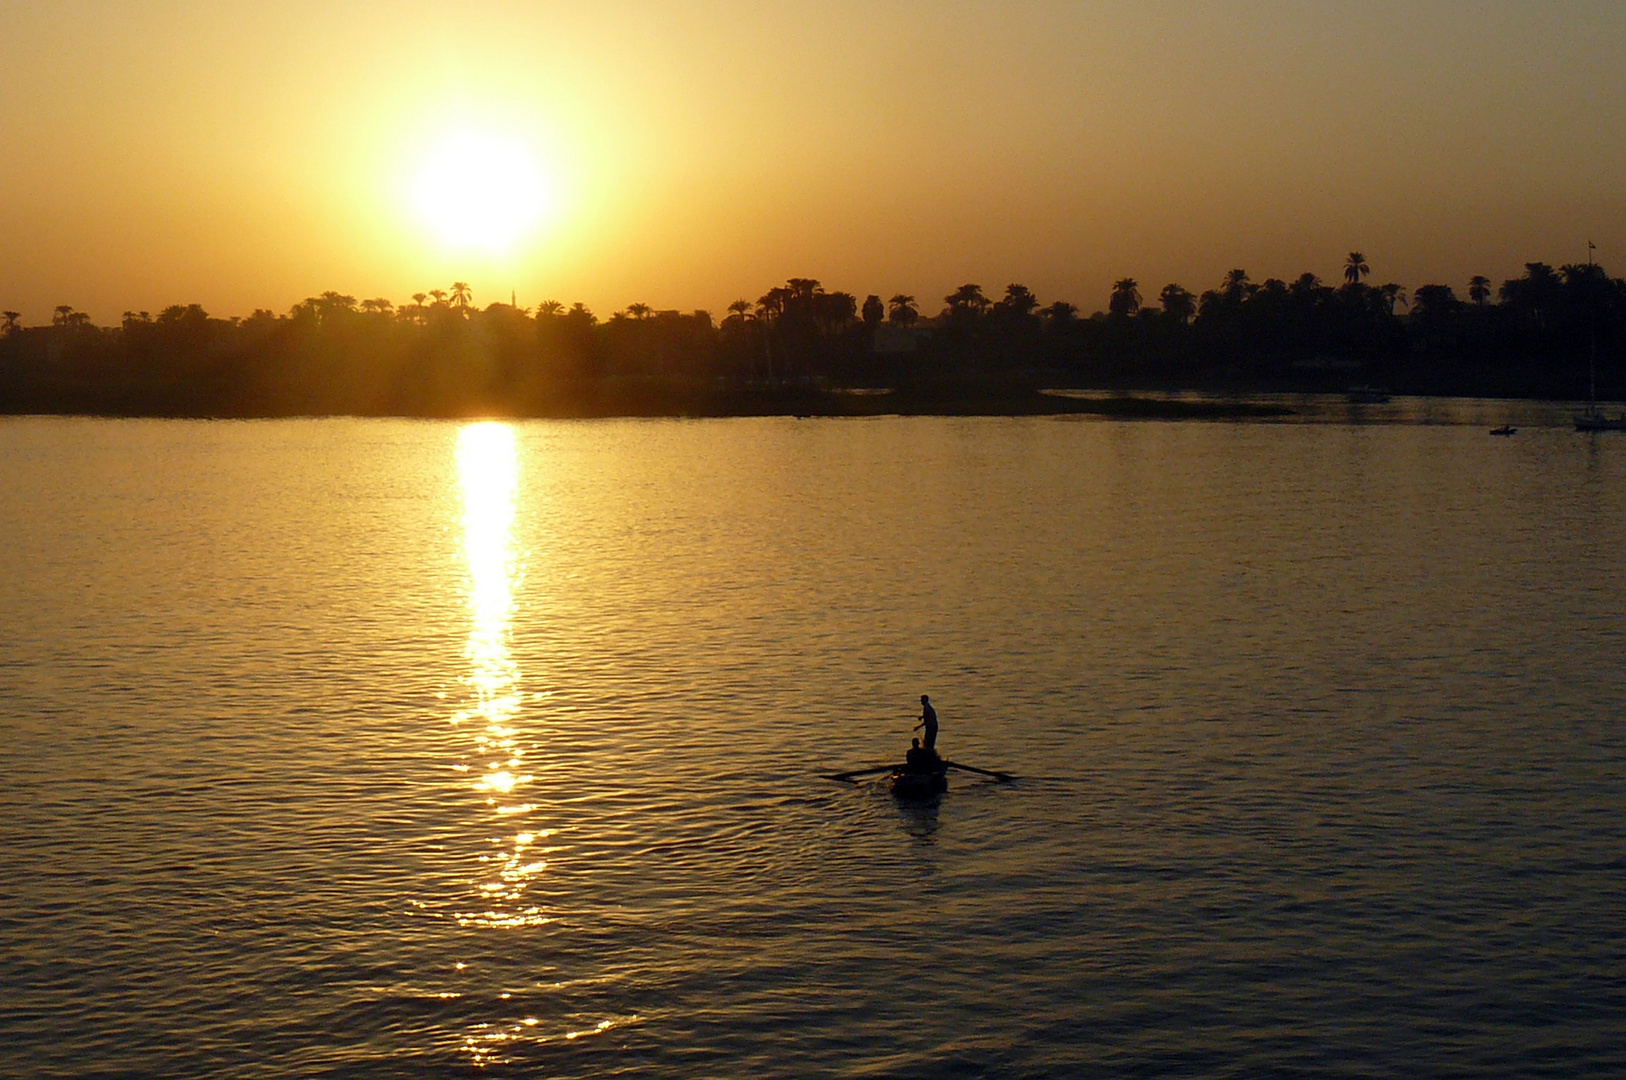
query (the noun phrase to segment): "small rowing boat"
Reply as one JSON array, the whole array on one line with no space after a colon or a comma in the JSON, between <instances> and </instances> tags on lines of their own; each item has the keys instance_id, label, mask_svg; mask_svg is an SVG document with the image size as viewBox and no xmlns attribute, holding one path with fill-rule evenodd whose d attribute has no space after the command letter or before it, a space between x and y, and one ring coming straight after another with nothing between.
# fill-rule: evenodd
<instances>
[{"instance_id":1,"label":"small rowing boat","mask_svg":"<svg viewBox=\"0 0 1626 1080\"><path fill-rule=\"evenodd\" d=\"M947 769L956 769L985 776L1002 783L1014 781L1017 777L1008 773L971 766L941 758L934 752L913 748L905 763L883 765L823 775L825 779L848 783L856 783L859 777L888 772L888 789L897 797L907 799L925 799L947 791Z\"/></svg>"},{"instance_id":2,"label":"small rowing boat","mask_svg":"<svg viewBox=\"0 0 1626 1080\"><path fill-rule=\"evenodd\" d=\"M893 770L889 778L889 790L895 796L902 799L926 799L947 791L947 766L939 761L935 768L919 771L913 771L906 767Z\"/></svg>"}]
</instances>

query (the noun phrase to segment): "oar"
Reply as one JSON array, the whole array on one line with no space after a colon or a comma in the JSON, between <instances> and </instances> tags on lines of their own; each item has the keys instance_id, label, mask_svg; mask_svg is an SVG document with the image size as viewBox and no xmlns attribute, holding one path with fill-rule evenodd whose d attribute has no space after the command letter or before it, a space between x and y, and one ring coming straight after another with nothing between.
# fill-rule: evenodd
<instances>
[{"instance_id":1,"label":"oar","mask_svg":"<svg viewBox=\"0 0 1626 1080\"><path fill-rule=\"evenodd\" d=\"M857 777L881 772L904 767L893 763L879 766L835 774L820 774L824 778L836 781L849 781Z\"/></svg>"},{"instance_id":2,"label":"oar","mask_svg":"<svg viewBox=\"0 0 1626 1080\"><path fill-rule=\"evenodd\" d=\"M1018 779L1014 775L1002 772L988 770L945 760L945 766L988 776L1002 782L1009 782Z\"/></svg>"}]
</instances>

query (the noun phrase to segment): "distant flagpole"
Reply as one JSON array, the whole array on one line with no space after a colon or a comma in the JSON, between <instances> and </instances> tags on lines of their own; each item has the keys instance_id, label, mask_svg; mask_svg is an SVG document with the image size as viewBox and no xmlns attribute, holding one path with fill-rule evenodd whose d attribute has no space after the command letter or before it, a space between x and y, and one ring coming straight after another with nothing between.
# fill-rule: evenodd
<instances>
[{"instance_id":1,"label":"distant flagpole","mask_svg":"<svg viewBox=\"0 0 1626 1080\"><path fill-rule=\"evenodd\" d=\"M1593 257L1592 252L1596 250L1596 246L1592 241L1588 240L1587 244L1588 252L1589 266L1593 265Z\"/></svg>"}]
</instances>

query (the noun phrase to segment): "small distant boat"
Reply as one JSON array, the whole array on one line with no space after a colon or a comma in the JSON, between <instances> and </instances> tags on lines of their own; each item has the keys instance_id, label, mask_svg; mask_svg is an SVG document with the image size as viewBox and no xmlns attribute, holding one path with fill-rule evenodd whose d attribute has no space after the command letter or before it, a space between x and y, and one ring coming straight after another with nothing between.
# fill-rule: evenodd
<instances>
[{"instance_id":1,"label":"small distant boat","mask_svg":"<svg viewBox=\"0 0 1626 1080\"><path fill-rule=\"evenodd\" d=\"M1391 400L1391 395L1388 388L1363 385L1350 387L1346 394L1349 402L1357 404L1378 404L1385 403Z\"/></svg>"},{"instance_id":2,"label":"small distant boat","mask_svg":"<svg viewBox=\"0 0 1626 1080\"><path fill-rule=\"evenodd\" d=\"M1489 434L1496 436L1511 436L1517 433L1517 429L1511 425L1504 425L1490 430Z\"/></svg>"},{"instance_id":3,"label":"small distant boat","mask_svg":"<svg viewBox=\"0 0 1626 1080\"><path fill-rule=\"evenodd\" d=\"M952 768L988 777L1002 783L1014 782L1017 777L1009 773L972 766L940 758L935 752L911 749L911 758L904 763L875 766L831 774L821 774L826 779L841 782L856 782L858 777L873 775L884 772L889 773L888 786L892 794L901 799L928 799L947 791L947 771Z\"/></svg>"}]
</instances>

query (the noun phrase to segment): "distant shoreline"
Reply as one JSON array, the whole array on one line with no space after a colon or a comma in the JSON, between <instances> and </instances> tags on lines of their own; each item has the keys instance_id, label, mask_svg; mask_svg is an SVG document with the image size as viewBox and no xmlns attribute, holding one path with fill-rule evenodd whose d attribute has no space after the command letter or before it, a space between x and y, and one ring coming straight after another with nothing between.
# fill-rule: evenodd
<instances>
[{"instance_id":1,"label":"distant shoreline","mask_svg":"<svg viewBox=\"0 0 1626 1080\"><path fill-rule=\"evenodd\" d=\"M466 417L1079 415L1131 419L1247 419L1291 416L1296 403L1259 399L1261 394L1349 394L1359 406L1397 395L1612 400L1626 394L1626 282L1590 262L1557 268L1536 262L1493 292L1489 279L1475 277L1465 303L1447 285L1421 285L1407 301L1399 285L1367 286L1364 256L1350 252L1341 286L1324 285L1312 274L1254 284L1240 268L1199 296L1170 283L1146 306L1132 278L1117 281L1106 311L1086 317L1066 301L1043 307L1031 291L1014 283L996 300L969 283L946 297L939 315L923 314L914 297L827 292L816 279L793 277L753 302L736 300L720 324L707 312L658 311L638 302L602 321L582 304L541 303L535 311L499 301L477 308L466 283L414 295L410 306L325 291L280 315L262 308L247 318L216 319L197 304L126 314L117 327L96 327L85 314L60 305L50 326L24 326L14 310L0 327L0 413L221 417L330 416ZM1101 388L1072 399L1043 393L1043 387Z\"/></svg>"},{"instance_id":2,"label":"distant shoreline","mask_svg":"<svg viewBox=\"0 0 1626 1080\"><path fill-rule=\"evenodd\" d=\"M266 407L264 402L227 407L178 407L168 402L151 402L144 408L91 393L61 395L48 402L0 402L0 417L73 417L111 419L268 420L284 419L563 420L656 419L957 417L974 418L1072 417L1130 421L1270 421L1354 423L1470 423L1543 425L1561 418L1564 427L1585 399L1522 395L1399 391L1379 401L1363 400L1348 390L1300 386L1076 386L948 379L892 386L759 385L702 387L640 380L613 380L560 387L545 397L517 403L497 395L467 395L438 409L381 403L368 407ZM1611 399L1598 404L1619 412L1623 403Z\"/></svg>"},{"instance_id":3,"label":"distant shoreline","mask_svg":"<svg viewBox=\"0 0 1626 1080\"><path fill-rule=\"evenodd\" d=\"M1166 400L1126 393L1100 398L1060 396L1029 388L954 388L906 387L833 390L818 388L770 388L664 394L641 393L635 388L607 392L563 410L549 410L540 418L603 417L770 417L774 416L839 417L916 416L945 417L1007 417L1085 415L1126 419L1195 419L1262 418L1293 415L1291 407L1240 401Z\"/></svg>"},{"instance_id":4,"label":"distant shoreline","mask_svg":"<svg viewBox=\"0 0 1626 1080\"><path fill-rule=\"evenodd\" d=\"M1243 401L1166 399L1103 390L1111 396L1079 397L1030 389L998 389L962 391L915 387L838 389L773 387L701 391L638 387L604 388L532 409L517 410L497 402L443 411L392 411L141 410L137 411L90 407L47 410L0 410L0 416L75 416L138 419L255 419L352 417L414 419L582 419L804 417L811 418L1091 416L1127 420L1177 420L1268 419L1295 415L1295 409L1284 405Z\"/></svg>"}]
</instances>

